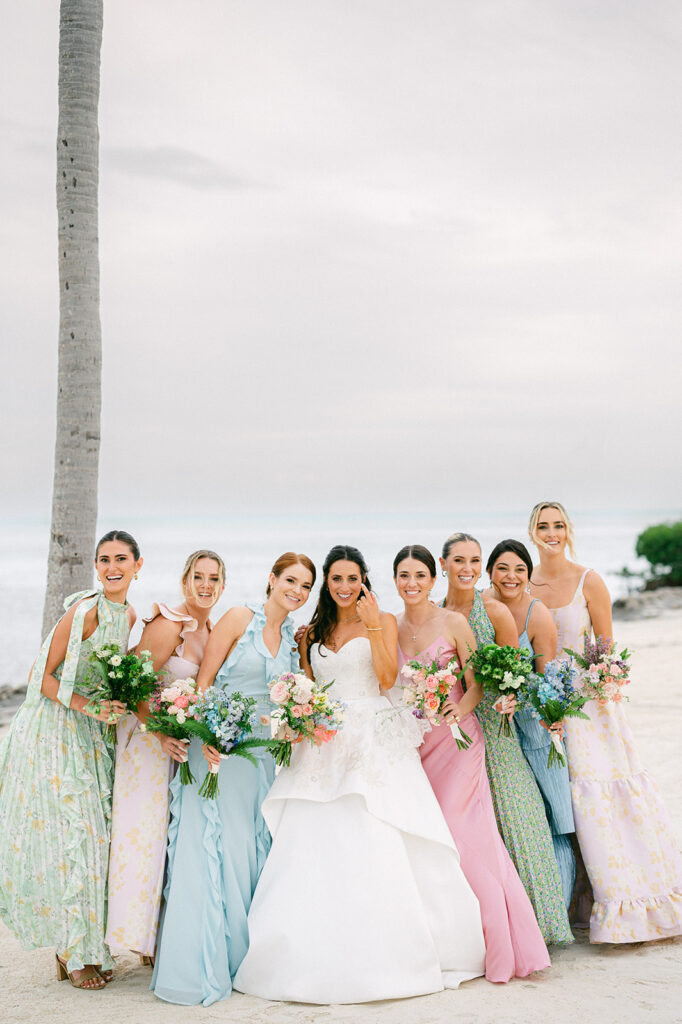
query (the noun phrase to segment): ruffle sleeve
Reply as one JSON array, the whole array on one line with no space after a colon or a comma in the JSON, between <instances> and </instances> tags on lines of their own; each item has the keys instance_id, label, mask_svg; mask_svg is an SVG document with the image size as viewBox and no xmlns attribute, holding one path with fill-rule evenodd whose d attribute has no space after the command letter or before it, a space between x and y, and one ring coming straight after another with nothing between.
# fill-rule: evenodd
<instances>
[{"instance_id":1,"label":"ruffle sleeve","mask_svg":"<svg viewBox=\"0 0 682 1024\"><path fill-rule=\"evenodd\" d=\"M179 657L183 657L186 637L187 634L194 632L198 629L198 623L196 619L187 614L171 608L165 604L161 603L153 603L151 615L143 618L143 622L147 624L151 622L156 618L160 616L170 621L183 624L180 634L180 642L175 649L175 654Z\"/></svg>"}]
</instances>

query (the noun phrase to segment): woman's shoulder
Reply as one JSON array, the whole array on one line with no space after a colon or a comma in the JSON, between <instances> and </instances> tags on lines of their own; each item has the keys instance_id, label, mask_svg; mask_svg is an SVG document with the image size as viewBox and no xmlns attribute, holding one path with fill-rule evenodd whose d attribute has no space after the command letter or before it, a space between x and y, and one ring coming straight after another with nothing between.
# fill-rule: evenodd
<instances>
[{"instance_id":1,"label":"woman's shoulder","mask_svg":"<svg viewBox=\"0 0 682 1024\"><path fill-rule=\"evenodd\" d=\"M196 629L196 621L187 611L184 605L174 608L162 602L153 602L150 614L144 617L142 621L147 625L156 621L157 625L180 632L183 626L193 623Z\"/></svg>"},{"instance_id":2,"label":"woman's shoulder","mask_svg":"<svg viewBox=\"0 0 682 1024\"><path fill-rule=\"evenodd\" d=\"M486 612L492 624L495 626L505 623L513 622L513 617L511 611L498 599L494 597L488 591L484 591L481 596Z\"/></svg>"},{"instance_id":3,"label":"woman's shoulder","mask_svg":"<svg viewBox=\"0 0 682 1024\"><path fill-rule=\"evenodd\" d=\"M222 615L214 627L213 632L218 633L240 628L245 629L255 615L255 610L244 605L234 606Z\"/></svg>"}]
</instances>

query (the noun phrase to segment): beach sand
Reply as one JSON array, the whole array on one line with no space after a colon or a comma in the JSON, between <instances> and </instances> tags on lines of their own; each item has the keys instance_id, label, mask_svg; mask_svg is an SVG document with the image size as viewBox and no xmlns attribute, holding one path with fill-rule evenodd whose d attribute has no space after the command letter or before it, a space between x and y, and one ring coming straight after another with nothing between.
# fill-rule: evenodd
<instances>
[{"instance_id":1,"label":"beach sand","mask_svg":"<svg viewBox=\"0 0 682 1024\"><path fill-rule=\"evenodd\" d=\"M55 981L53 950L22 951L9 931L0 924L0 1023L11 1024L49 1020L50 1024L180 1024L224 1021L260 1024L307 1024L311 1022L356 1021L371 1024L562 1024L682 1024L682 938L622 946L590 946L585 932L577 932L578 941L567 949L552 950L552 968L526 979L495 987L481 979L463 985L461 989L413 999L361 1005L316 1007L268 1002L235 993L230 1000L207 1007L180 1007L158 1001L148 990L151 971L129 954L119 958L115 980L102 992L81 992ZM682 837L682 761L680 757L680 732L682 728L682 688L678 688L682 655L682 612L676 611L654 618L617 623L618 641L633 650L629 713L641 757L662 790L679 841Z\"/></svg>"}]
</instances>

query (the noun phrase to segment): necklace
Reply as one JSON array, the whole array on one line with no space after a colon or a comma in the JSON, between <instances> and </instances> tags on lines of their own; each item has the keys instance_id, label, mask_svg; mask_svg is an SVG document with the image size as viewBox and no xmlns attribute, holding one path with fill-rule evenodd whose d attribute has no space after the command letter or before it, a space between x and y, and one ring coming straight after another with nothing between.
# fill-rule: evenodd
<instances>
[{"instance_id":1,"label":"necklace","mask_svg":"<svg viewBox=\"0 0 682 1024\"><path fill-rule=\"evenodd\" d=\"M356 614L355 616L347 619L337 619L337 625L344 625L349 624L360 621L360 616Z\"/></svg>"},{"instance_id":2,"label":"necklace","mask_svg":"<svg viewBox=\"0 0 682 1024\"><path fill-rule=\"evenodd\" d=\"M419 626L418 626L413 634L408 633L409 639L416 644L417 638L423 627L435 618L435 616L431 615ZM405 614L404 619L405 624L411 628L414 628L413 624L409 622Z\"/></svg>"}]
</instances>

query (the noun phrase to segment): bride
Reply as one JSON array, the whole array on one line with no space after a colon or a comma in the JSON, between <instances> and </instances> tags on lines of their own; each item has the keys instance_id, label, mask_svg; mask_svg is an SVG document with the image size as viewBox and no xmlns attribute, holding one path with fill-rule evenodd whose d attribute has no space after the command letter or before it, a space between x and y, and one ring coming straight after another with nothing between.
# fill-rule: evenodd
<instances>
[{"instance_id":1,"label":"bride","mask_svg":"<svg viewBox=\"0 0 682 1024\"><path fill-rule=\"evenodd\" d=\"M398 715L380 689L391 689L397 674L397 627L395 617L379 610L361 553L353 547L336 546L327 555L318 606L300 644L302 662L308 676L319 682L334 680L329 694L345 702L345 725L330 743L318 749L305 743L295 746L290 767L280 771L262 807L272 838L272 848L257 886L249 915L249 949L234 982L235 989L265 998L321 1004L361 1002L428 994L484 974L485 950L478 903L460 868L457 850L421 765L417 747L423 735L415 719Z\"/></svg>"}]
</instances>

